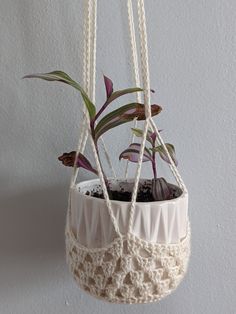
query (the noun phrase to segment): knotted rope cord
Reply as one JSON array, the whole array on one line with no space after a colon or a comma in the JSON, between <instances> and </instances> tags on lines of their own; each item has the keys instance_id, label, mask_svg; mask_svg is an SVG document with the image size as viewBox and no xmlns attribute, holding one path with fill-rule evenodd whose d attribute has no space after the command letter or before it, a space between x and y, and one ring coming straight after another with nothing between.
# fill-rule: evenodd
<instances>
[{"instance_id":1,"label":"knotted rope cord","mask_svg":"<svg viewBox=\"0 0 236 314\"><path fill-rule=\"evenodd\" d=\"M128 15L129 25L131 44L132 55L133 67L134 76L135 78L135 82L136 86L140 86L139 71L139 67L137 55L137 49L135 31L133 12L132 4L132 0L127 0ZM156 133L157 137L158 145L163 145L165 151L170 161L169 165L172 172L179 186L185 191L187 190L185 185L172 159L169 154L168 150L153 120L153 118L151 118L151 120L150 127L152 131ZM139 98L142 95L138 94Z\"/></svg>"},{"instance_id":2,"label":"knotted rope cord","mask_svg":"<svg viewBox=\"0 0 236 314\"><path fill-rule=\"evenodd\" d=\"M133 77L135 85L135 86L140 87L141 83L140 84L139 68L138 57L136 39L135 31L134 18L132 0L127 0L128 21L131 49L131 57L132 61ZM128 176L129 160L127 160L125 170L125 179ZM141 104L142 96L141 98L141 93L136 93L137 102ZM134 141L135 136L134 133L131 137L131 143L135 142ZM136 128L137 126L137 119L134 119L134 126L132 127ZM153 130L152 126L150 124L150 129Z\"/></svg>"},{"instance_id":3,"label":"knotted rope cord","mask_svg":"<svg viewBox=\"0 0 236 314\"><path fill-rule=\"evenodd\" d=\"M83 39L83 85L85 90L87 94L91 96L93 103L95 103L96 79L96 58L97 24L97 1L93 2L85 0L84 3L84 16ZM87 110L85 106L83 106L83 119L82 126L79 133L79 141L77 147L75 161L76 161L79 154L84 152L84 151L88 136L87 124L86 119L86 114ZM106 159L114 177L116 177L116 174L103 139L101 136L101 141L102 147L104 151ZM75 162L71 184L71 186L74 186L79 172L79 167L78 169ZM94 88L91 87L94 86Z\"/></svg>"},{"instance_id":4,"label":"knotted rope cord","mask_svg":"<svg viewBox=\"0 0 236 314\"><path fill-rule=\"evenodd\" d=\"M72 189L75 185L77 176L78 176L79 168L77 168L76 161L80 152L83 153L84 151L88 136L87 128L86 123L86 109L84 105L83 106L83 120L82 125L79 131L79 138L76 153L74 165L72 174L70 184L68 199L67 223L67 228L70 228L71 224L72 215L71 206L71 193ZM88 33L88 29L89 25L88 23L89 19L87 18L90 14L90 3L89 3L85 0L84 3L84 16L83 39L83 86L86 92L88 93L88 85L89 85L87 80L90 66L90 58L88 58L89 54L87 53Z\"/></svg>"},{"instance_id":5,"label":"knotted rope cord","mask_svg":"<svg viewBox=\"0 0 236 314\"><path fill-rule=\"evenodd\" d=\"M97 0L88 0L84 2L87 5L85 10L84 27L85 32L84 41L85 46L84 53L84 77L85 89L89 96L95 103L95 92L96 70L96 28L97 18L96 20L97 12ZM86 109L84 112L86 123L86 128L84 128L85 131L80 135L78 149L75 156L78 156L80 152L80 149L83 149L87 140L89 136L92 149L94 156L97 169L107 208L116 233L121 237L118 225L113 213L111 202L109 197L104 177L97 152L90 130L90 122L89 115ZM75 164L74 171L72 175L71 184L71 188L75 183L78 171ZM71 214L70 210L71 201L70 199L71 193L69 193L69 218L71 218Z\"/></svg>"},{"instance_id":6,"label":"knotted rope cord","mask_svg":"<svg viewBox=\"0 0 236 314\"><path fill-rule=\"evenodd\" d=\"M112 163L111 159L109 155L108 150L102 137L101 136L101 141L103 150L107 161L113 176L115 179L117 176L115 170Z\"/></svg>"},{"instance_id":7,"label":"knotted rope cord","mask_svg":"<svg viewBox=\"0 0 236 314\"><path fill-rule=\"evenodd\" d=\"M146 22L145 15L144 4L142 0L138 0L138 16L139 32L140 40L141 62L141 68L142 78L144 90L144 97L145 115L146 119L144 127L143 137L141 143L139 158L135 176L134 181L134 186L132 196L131 204L129 221L128 228L128 232L131 233L132 229L134 213L137 195L140 176L142 167L142 163L145 146L146 138L151 117L151 111L150 88L150 79L148 61L148 48L147 43Z\"/></svg>"},{"instance_id":8,"label":"knotted rope cord","mask_svg":"<svg viewBox=\"0 0 236 314\"><path fill-rule=\"evenodd\" d=\"M93 15L91 19L91 20L93 24L93 30L92 34L93 38L92 43L92 49L91 53L93 53L91 60L91 82L92 80L91 89L91 93L93 101L93 103L95 103L96 83L96 54L97 44L96 46L97 40L97 2L96 0L93 4L94 8L92 13ZM103 137L100 138L100 139L108 165L114 177L116 177L116 174L111 160L109 156L108 150L103 139Z\"/></svg>"},{"instance_id":9,"label":"knotted rope cord","mask_svg":"<svg viewBox=\"0 0 236 314\"><path fill-rule=\"evenodd\" d=\"M131 47L131 56L133 72L133 79L136 87L140 87L140 81L138 64L137 47L135 37L135 32L133 15L132 0L128 0L127 2L128 18L129 32ZM125 168L125 172L124 175L126 179L128 175L129 161L129 160L127 160ZM138 103L141 103L141 95L140 93L136 93L136 98ZM134 128L138 127L137 126L137 119L134 119ZM133 134L130 141L132 144L134 141L135 135Z\"/></svg>"},{"instance_id":10,"label":"knotted rope cord","mask_svg":"<svg viewBox=\"0 0 236 314\"><path fill-rule=\"evenodd\" d=\"M93 5L93 9L91 13L92 15L91 22L93 23L92 34L90 40L90 42L92 49L90 49L90 45L87 50L91 50L90 52L91 56L90 61L91 67L90 76L90 82L91 96L93 103L95 103L96 95L96 56L97 44L96 46L97 40L97 1L96 1L92 3ZM102 146L102 147L104 151L105 157L109 166L114 177L116 177L116 174L106 146L104 141L102 137L100 138Z\"/></svg>"},{"instance_id":11,"label":"knotted rope cord","mask_svg":"<svg viewBox=\"0 0 236 314\"><path fill-rule=\"evenodd\" d=\"M133 76L135 84L135 86L140 87L140 77L139 72L138 59L137 48L135 32L134 19L133 11L132 0L127 0L128 19L129 31L131 48L132 64L133 72ZM136 93L138 102L141 102L141 95L140 93Z\"/></svg>"},{"instance_id":12,"label":"knotted rope cord","mask_svg":"<svg viewBox=\"0 0 236 314\"><path fill-rule=\"evenodd\" d=\"M154 120L153 122L153 117L152 119L151 117L150 122L157 136L158 140L160 144L163 147L166 154L170 163L169 166L174 177L179 186L182 190L183 192L187 192L187 189L179 172L171 156L170 155L168 150L165 144L165 143L160 135L160 133L158 130L157 125L156 127Z\"/></svg>"},{"instance_id":13,"label":"knotted rope cord","mask_svg":"<svg viewBox=\"0 0 236 314\"><path fill-rule=\"evenodd\" d=\"M83 38L83 86L86 93L89 94L90 92L90 82L91 56L91 52L90 48L91 44L90 41L92 37L88 35L91 33L91 25L89 17L91 16L91 9L92 2L85 0L84 3L84 15ZM79 172L79 168L77 168L76 161L80 152L83 154L87 140L88 136L86 117L87 110L83 104L83 119L82 126L79 132L79 138L76 153L73 174L71 178L71 187L75 185L77 177Z\"/></svg>"},{"instance_id":14,"label":"knotted rope cord","mask_svg":"<svg viewBox=\"0 0 236 314\"><path fill-rule=\"evenodd\" d=\"M150 91L150 81L148 59L148 52L147 37L146 22L144 2L143 0L138 0L138 19L140 40L141 52L141 64L142 76L144 88L144 100L146 119L146 123L144 127L144 131L143 138L140 151L139 159L135 177L134 187L130 212L129 225L128 229L130 233L132 229L134 212L139 180L141 171L141 167L144 149L144 143L146 139L147 131L147 127L150 120L150 125L155 132L158 140L163 147L168 158L170 162L170 168L177 182L183 191L187 191L186 187L179 173L177 168L174 163L164 142L151 116ZM132 1L128 0L128 14L133 16L133 10L131 9ZM135 36L132 36L133 40L135 40ZM129 18L132 23L133 19ZM138 63L135 64L138 66Z\"/></svg>"},{"instance_id":15,"label":"knotted rope cord","mask_svg":"<svg viewBox=\"0 0 236 314\"><path fill-rule=\"evenodd\" d=\"M94 7L92 19L91 19L93 23L93 37L92 44L93 50L92 48L93 55L91 59L91 82L92 80L91 89L92 87L91 93L93 101L94 104L95 102L96 80L96 54L97 44L96 46L97 40L97 4L96 0L93 4ZM111 160L109 156L108 150L103 139L103 137L100 138L100 139L102 147L104 151L105 157L112 173L115 178L116 176L116 174Z\"/></svg>"}]
</instances>

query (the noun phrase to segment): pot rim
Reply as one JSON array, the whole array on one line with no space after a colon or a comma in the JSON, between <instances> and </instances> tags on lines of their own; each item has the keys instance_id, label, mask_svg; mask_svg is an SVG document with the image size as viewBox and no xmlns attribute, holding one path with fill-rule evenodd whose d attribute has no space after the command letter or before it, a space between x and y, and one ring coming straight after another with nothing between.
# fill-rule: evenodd
<instances>
[{"instance_id":1,"label":"pot rim","mask_svg":"<svg viewBox=\"0 0 236 314\"><path fill-rule=\"evenodd\" d=\"M82 181L76 184L72 189L76 190L82 196L87 199L94 200L101 203L105 203L105 199L98 198L88 195L85 194L79 191L79 188L84 186L88 186L94 183L99 183L100 185L100 180L99 178L97 179L93 179ZM136 203L144 205L150 204L150 203L154 205L163 205L171 202L172 203L176 203L180 200L185 198L188 197L188 192L182 190L182 192L180 196L176 198L169 200L160 201L144 202L136 202ZM110 181L111 180L115 181L128 182L134 182L134 178L121 178L123 177L115 178L112 177L107 179ZM112 203L117 204L119 203L124 204L130 204L131 206L131 201L127 202L128 201L110 200L112 205ZM151 181L151 179L145 178L140 178L140 180L144 181L146 180ZM181 189L181 188L174 184L172 185L174 185Z\"/></svg>"}]
</instances>

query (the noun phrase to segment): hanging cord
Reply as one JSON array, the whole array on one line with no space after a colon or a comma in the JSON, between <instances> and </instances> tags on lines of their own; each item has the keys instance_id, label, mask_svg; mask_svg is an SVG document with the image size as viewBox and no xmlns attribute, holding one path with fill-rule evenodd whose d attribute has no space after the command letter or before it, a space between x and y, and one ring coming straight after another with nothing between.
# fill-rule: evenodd
<instances>
[{"instance_id":1,"label":"hanging cord","mask_svg":"<svg viewBox=\"0 0 236 314\"><path fill-rule=\"evenodd\" d=\"M96 70L96 26L97 22L96 18L97 14L97 0L87 0L85 4L84 31L85 29L84 38L84 42L85 46L84 53L84 71L83 73L84 77L85 89L88 94L93 100L95 103L95 92ZM111 202L109 197L104 177L95 145L90 130L90 119L87 110L84 111L86 126L80 136L79 140L78 149L76 153L77 157L81 151L80 151L85 145L88 137L89 137L92 149L94 156L99 178L110 217L114 227L116 233L121 237L118 225L113 213ZM75 184L76 178L78 171L75 164L74 171L72 175L71 184L71 188ZM71 218L71 191L69 194L69 218Z\"/></svg>"},{"instance_id":2,"label":"hanging cord","mask_svg":"<svg viewBox=\"0 0 236 314\"><path fill-rule=\"evenodd\" d=\"M87 65L87 69L85 63L85 69L84 73L86 73L86 82L83 83L88 85L87 86L87 91L88 93L90 88L90 92L91 98L93 103L95 103L96 95L96 57L97 29L97 1L96 1L92 3L93 7L93 11L90 3L88 4L89 12L92 16L91 20L90 20L93 25L92 26L92 31L89 40L87 40L89 36L84 36L85 40L84 46L85 48L85 53L84 51L85 56L84 60L88 59L87 60L86 62L88 66ZM109 166L114 177L116 177L116 174L106 146L104 141L102 137L101 136L101 141L102 147L104 151L105 157ZM88 23L85 23L85 32L90 33L90 29L86 24ZM85 20L89 20L89 18ZM92 51L91 49L92 46ZM86 120L85 123L86 125ZM89 70L90 67L90 71Z\"/></svg>"},{"instance_id":3,"label":"hanging cord","mask_svg":"<svg viewBox=\"0 0 236 314\"><path fill-rule=\"evenodd\" d=\"M89 49L90 45L89 41L90 37L89 36L90 28L89 17L91 13L91 5L90 1L84 0L84 10L83 41L83 86L87 94L89 92L90 80L90 53ZM68 208L67 229L72 225L71 197L71 193L72 189L75 185L77 177L79 172L79 168L77 168L76 161L78 157L79 153L83 153L84 151L88 136L86 118L86 109L83 103L83 119L82 126L79 131L79 136L74 165L70 183L70 186L68 198Z\"/></svg>"},{"instance_id":4,"label":"hanging cord","mask_svg":"<svg viewBox=\"0 0 236 314\"><path fill-rule=\"evenodd\" d=\"M134 83L136 87L140 87L141 86L139 72L138 54L137 51L136 36L135 31L134 18L132 0L127 0L128 21L131 49L131 57L132 61L133 77ZM128 176L129 160L127 160L125 170L125 179ZM141 103L142 100L141 93L137 93L137 103ZM133 143L134 141L135 136L134 133L131 137L131 141L129 142ZM137 119L134 119L134 126L132 127L136 128L137 126ZM153 129L151 125L149 125L149 127L153 132Z\"/></svg>"},{"instance_id":5,"label":"hanging cord","mask_svg":"<svg viewBox=\"0 0 236 314\"><path fill-rule=\"evenodd\" d=\"M137 49L135 32L134 19L133 13L132 0L127 0L128 15L129 25L131 44L132 57L133 65L133 69L135 81L136 86L140 86L139 69L138 59L137 54ZM150 128L153 132L157 133L158 131L157 137L158 145L163 145L164 148L166 153L169 158L170 162L171 162L170 167L179 186L184 190L186 190L186 188L180 175L175 165L173 165L173 161L172 158L170 159L169 153L163 140L161 137L159 132L154 123L153 118L151 118ZM138 94L139 98L142 94Z\"/></svg>"},{"instance_id":6,"label":"hanging cord","mask_svg":"<svg viewBox=\"0 0 236 314\"><path fill-rule=\"evenodd\" d=\"M117 176L115 170L112 163L111 159L109 155L108 150L102 137L101 136L101 141L103 150L107 161L109 166L112 173L112 175L115 179Z\"/></svg>"},{"instance_id":7,"label":"hanging cord","mask_svg":"<svg viewBox=\"0 0 236 314\"><path fill-rule=\"evenodd\" d=\"M140 83L139 70L138 63L137 48L135 36L135 32L134 21L133 13L132 0L128 0L127 2L128 18L129 31L131 47L131 54L133 73L133 79L136 87L140 87ZM129 160L127 160L125 168L125 172L124 175L126 179L128 175L129 164ZM141 103L141 95L140 93L136 93L136 98L138 103ZM134 123L133 127L136 128L137 126L137 119L134 119ZM130 141L132 144L134 141L135 135L133 134Z\"/></svg>"},{"instance_id":8,"label":"hanging cord","mask_svg":"<svg viewBox=\"0 0 236 314\"><path fill-rule=\"evenodd\" d=\"M83 52L83 85L86 92L91 98L93 103L95 103L96 79L96 60L97 22L97 1L92 1L84 0L84 16L83 39L84 39L83 44L84 47ZM79 153L83 154L86 144L88 136L87 124L86 119L86 115L87 109L83 105L83 120L82 127L79 134L79 140L76 152L75 160L77 160ZM103 139L101 136L101 142L105 155L108 164L114 177L116 177L116 174ZM79 171L75 163L71 182L71 186L75 186L76 181ZM94 88L91 87L94 86Z\"/></svg>"},{"instance_id":9,"label":"hanging cord","mask_svg":"<svg viewBox=\"0 0 236 314\"><path fill-rule=\"evenodd\" d=\"M140 177L142 160L143 158L144 146L148 129L149 122L151 127L155 131L158 140L161 145L163 145L166 154L170 162L170 168L177 182L183 191L187 191L186 187L172 159L164 142L161 137L157 127L156 126L151 115L150 90L150 80L148 56L147 32L146 27L146 22L144 2L143 0L137 0L138 6L138 18L141 52L141 63L142 77L144 88L144 102L145 108L146 122L144 128L143 140L142 140L139 158L138 165L136 172L131 206L130 211L129 226L128 228L130 233L132 230L133 220L136 200L138 188L138 184ZM128 12L131 23L133 23L133 18L132 1L128 0ZM135 40L135 36L132 36L133 40ZM134 47L133 43L131 46ZM138 66L138 63L135 64Z\"/></svg>"},{"instance_id":10,"label":"hanging cord","mask_svg":"<svg viewBox=\"0 0 236 314\"><path fill-rule=\"evenodd\" d=\"M91 13L91 17L90 21L92 25L91 35L90 42L91 48L92 48L90 53L91 55L91 61L90 78L91 82L90 87L91 91L90 92L91 98L93 103L95 103L96 93L96 62L97 42L97 1L95 0L93 2L92 0L93 9Z\"/></svg>"},{"instance_id":11,"label":"hanging cord","mask_svg":"<svg viewBox=\"0 0 236 314\"><path fill-rule=\"evenodd\" d=\"M165 153L167 156L170 163L169 166L171 170L174 177L175 177L176 181L182 190L183 192L187 192L187 189L177 168L171 156L170 155L168 150L161 136L160 137L160 133L154 122L152 118L151 119L150 121L152 126L153 127L160 145L162 145L163 149L164 149Z\"/></svg>"},{"instance_id":12,"label":"hanging cord","mask_svg":"<svg viewBox=\"0 0 236 314\"><path fill-rule=\"evenodd\" d=\"M91 88L92 88L91 92L93 103L95 103L96 79L96 54L97 44L96 46L97 40L97 1L94 1L93 6L94 6L92 14L93 31L92 34L93 38L92 39L92 46L93 50L92 52L93 54L91 60L91 79L92 83ZM117 177L111 160L109 156L109 153L104 141L103 137L101 137L101 143L108 165L109 166L112 173L113 177Z\"/></svg>"},{"instance_id":13,"label":"hanging cord","mask_svg":"<svg viewBox=\"0 0 236 314\"><path fill-rule=\"evenodd\" d=\"M150 89L150 85L148 61L148 53L147 42L146 25L145 14L143 1L138 0L138 18L140 42L141 58L141 69L144 91L144 96L145 116L146 118L144 128L143 137L141 143L139 158L135 176L134 181L134 186L132 196L131 204L129 221L128 230L129 234L132 230L133 220L136 201L138 190L138 186L141 173L143 156L145 147L146 138L148 131L149 126L151 117L151 110Z\"/></svg>"},{"instance_id":14,"label":"hanging cord","mask_svg":"<svg viewBox=\"0 0 236 314\"><path fill-rule=\"evenodd\" d=\"M133 68L133 74L135 85L135 86L140 87L140 81L139 70L138 61L137 48L135 32L134 20L133 9L132 0L127 0L128 17L129 31L131 47L132 64ZM141 94L139 93L137 93L137 101L140 102L141 102Z\"/></svg>"},{"instance_id":15,"label":"hanging cord","mask_svg":"<svg viewBox=\"0 0 236 314\"><path fill-rule=\"evenodd\" d=\"M90 93L90 89L91 55L91 41L90 43L91 37L89 34L91 33L91 27L90 18L92 9L91 5L93 4L89 1L85 0L84 3L84 14L83 37L83 86L86 93L88 94ZM87 126L86 119L86 109L84 104L83 106L83 118L82 127L79 132L79 138L76 153L73 174L71 178L71 187L75 185L77 177L79 172L79 168L77 168L76 161L80 152L83 154L86 144L88 136Z\"/></svg>"}]
</instances>

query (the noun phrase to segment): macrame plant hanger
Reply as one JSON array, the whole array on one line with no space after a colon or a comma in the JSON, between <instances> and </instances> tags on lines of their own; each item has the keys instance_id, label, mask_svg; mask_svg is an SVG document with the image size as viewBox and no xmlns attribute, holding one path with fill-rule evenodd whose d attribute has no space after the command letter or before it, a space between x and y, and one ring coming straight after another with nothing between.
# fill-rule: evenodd
<instances>
[{"instance_id":1,"label":"macrame plant hanger","mask_svg":"<svg viewBox=\"0 0 236 314\"><path fill-rule=\"evenodd\" d=\"M87 140L90 141L104 198L104 210L107 210L116 235L111 243L107 246L99 248L89 248L80 244L79 239L72 229L72 207L71 196L76 189L76 181L79 170L75 164L70 185L66 231L66 239L67 259L70 269L79 285L85 290L98 298L117 303L143 303L157 301L164 297L174 290L185 274L189 257L190 247L190 229L186 230L186 237L177 243L150 243L134 235L133 231L134 216L145 145L148 130L152 129L156 134L158 143L162 145L169 162L170 169L183 195L187 196L187 189L156 126L151 114L150 85L147 35L144 0L137 0L138 24L138 31L140 46L140 72L139 67L132 0L127 0L127 12L129 28L134 79L135 86L141 86L140 74L141 74L143 93L143 102L145 106L145 117L139 157L134 178L132 197L129 207L129 218L127 231L125 234L120 231L119 224L113 210L112 202L109 197L98 154L89 129L90 123L88 113L84 106L83 113L83 121L79 135L76 157L84 151ZM85 0L84 31L83 76L84 89L95 104L96 60L97 0ZM103 139L101 143L109 166L115 179L116 174ZM127 162L124 175L126 179L128 175L128 161ZM137 101L141 103L141 94L137 92ZM147 257L140 254L143 250L147 251ZM135 127L138 121L134 121ZM149 281L145 279L148 275ZM110 258L107 260L108 254Z\"/></svg>"}]
</instances>

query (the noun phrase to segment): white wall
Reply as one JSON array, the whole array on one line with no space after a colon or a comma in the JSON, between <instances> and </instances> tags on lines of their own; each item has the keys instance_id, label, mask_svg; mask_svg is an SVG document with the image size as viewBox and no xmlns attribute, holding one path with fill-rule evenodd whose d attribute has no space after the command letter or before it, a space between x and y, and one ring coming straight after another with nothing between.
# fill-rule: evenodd
<instances>
[{"instance_id":1,"label":"white wall","mask_svg":"<svg viewBox=\"0 0 236 314\"><path fill-rule=\"evenodd\" d=\"M235 149L236 59L236 0L204 0L192 1L170 0L146 1L149 37L152 87L157 90L153 100L163 105L163 112L156 120L159 127L165 129L164 137L176 145L179 162L179 168L190 191L190 214L192 226L192 254L188 275L176 292L158 304L126 306L112 305L95 300L78 289L67 269L64 256L64 226L70 169L63 168L57 161L58 155L75 147L78 128L81 115L79 95L71 88L58 84L21 80L23 74L62 69L78 80L82 81L82 0L57 1L45 0L0 0L0 7L0 199L0 314L123 313L223 314L236 314L235 285L236 244L235 239ZM102 80L102 72L112 77L117 88L131 86L125 0L99 0L98 65L98 100L102 100L104 96ZM121 127L115 142L113 132L107 135L106 139L117 168L122 167L116 157L128 140L128 129ZM83 172L79 179L84 179L89 176Z\"/></svg>"}]
</instances>

